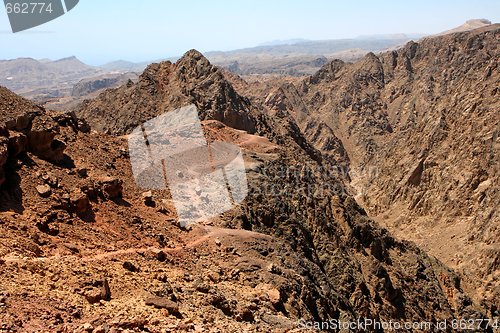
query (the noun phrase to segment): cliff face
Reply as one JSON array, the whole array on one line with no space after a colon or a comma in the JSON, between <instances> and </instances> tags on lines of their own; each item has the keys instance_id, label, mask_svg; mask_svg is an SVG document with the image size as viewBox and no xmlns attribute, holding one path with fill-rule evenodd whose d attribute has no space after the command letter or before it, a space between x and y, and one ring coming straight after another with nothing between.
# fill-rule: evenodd
<instances>
[{"instance_id":1,"label":"cliff face","mask_svg":"<svg viewBox=\"0 0 500 333\"><path fill-rule=\"evenodd\" d=\"M326 65L313 76L296 84L293 89L283 86L266 102L271 109L282 109L284 104L293 105L290 109L310 115L299 123L302 128L308 128L313 124L330 127L347 152L352 189L357 199L374 219L402 238L412 240L448 264L463 273L471 290L475 290L477 298L498 309L498 249L500 218L497 211L499 192L499 145L498 132L500 120L498 90L499 75L498 62L500 30L497 24L476 30L425 39L418 43L411 42L401 49L376 55L368 54L361 60L352 64L334 61ZM299 91L300 97L289 98L292 89ZM277 99L284 100L279 104L273 102ZM317 148L324 151L320 143Z\"/></svg>"}]
</instances>

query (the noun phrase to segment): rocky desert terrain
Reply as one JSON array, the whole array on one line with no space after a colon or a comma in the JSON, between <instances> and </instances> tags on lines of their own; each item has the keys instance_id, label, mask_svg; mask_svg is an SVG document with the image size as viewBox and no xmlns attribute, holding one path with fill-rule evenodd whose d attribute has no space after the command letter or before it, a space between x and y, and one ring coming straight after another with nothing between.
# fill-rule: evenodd
<instances>
[{"instance_id":1,"label":"rocky desert terrain","mask_svg":"<svg viewBox=\"0 0 500 333\"><path fill-rule=\"evenodd\" d=\"M499 70L499 25L493 25L471 31L424 39L419 43L411 42L399 50L376 55L369 53L360 61L353 64L335 61L325 66L313 76L293 85L286 83L265 97L265 103L272 109L289 112L302 120L299 124L310 141L320 150L330 152L332 147L324 142L325 135L317 133L328 131L341 141L348 157L350 184L358 201L374 219L400 237L414 241L425 250L439 258L448 265L459 270L475 292L477 300L498 309L500 285L498 266L499 250L498 246L500 221L498 213L499 191L499 151L500 105L498 96Z\"/></svg>"},{"instance_id":2,"label":"rocky desert terrain","mask_svg":"<svg viewBox=\"0 0 500 333\"><path fill-rule=\"evenodd\" d=\"M300 320L322 322L334 319L352 323L365 317L383 321L436 323L447 319L498 319L499 280L498 259L498 155L499 151L498 56L499 25L492 26L411 42L399 49L376 55L371 53L353 64L337 60L326 63L316 74L303 78L281 78L273 76L249 82L210 63L202 54L192 49L175 63L168 61L149 65L134 83L130 80L120 87L106 90L72 110L51 111L0 87L0 332L298 332ZM207 142L220 141L238 146L243 152L249 195L231 210L198 224L180 227L168 189L143 190L136 185L130 162L127 135L147 120L189 104L197 107ZM494 332L483 324L474 331ZM400 331L427 331L411 328ZM331 330L348 332L358 329Z\"/></svg>"}]
</instances>

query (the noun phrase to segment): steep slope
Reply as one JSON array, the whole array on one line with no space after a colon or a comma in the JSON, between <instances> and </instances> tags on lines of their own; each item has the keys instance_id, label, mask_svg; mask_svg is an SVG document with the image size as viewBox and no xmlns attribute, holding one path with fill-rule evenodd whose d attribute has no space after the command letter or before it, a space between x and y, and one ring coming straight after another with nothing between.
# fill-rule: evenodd
<instances>
[{"instance_id":1,"label":"steep slope","mask_svg":"<svg viewBox=\"0 0 500 333\"><path fill-rule=\"evenodd\" d=\"M497 210L499 194L499 145L498 132L500 121L498 91L499 76L498 63L500 30L498 24L471 31L424 39L419 43L410 42L401 49L376 55L370 53L352 65L337 60L326 65L314 75L292 87L283 86L266 99L269 108L281 110L285 104L292 114L300 112L310 115L305 120L299 121L301 128L328 126L341 141L347 152L352 188L357 194L357 198L374 218L401 238L412 240L425 249L462 273L471 292L495 314L498 308L500 282L498 272L500 218ZM292 98L288 96L296 91L299 95ZM315 146L323 150L321 142Z\"/></svg>"}]
</instances>

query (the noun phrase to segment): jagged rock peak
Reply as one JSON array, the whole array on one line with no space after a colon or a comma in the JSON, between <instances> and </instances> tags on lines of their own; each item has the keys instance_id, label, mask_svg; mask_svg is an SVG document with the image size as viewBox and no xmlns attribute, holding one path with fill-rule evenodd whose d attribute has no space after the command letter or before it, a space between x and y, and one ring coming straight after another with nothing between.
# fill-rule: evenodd
<instances>
[{"instance_id":1,"label":"jagged rock peak","mask_svg":"<svg viewBox=\"0 0 500 333\"><path fill-rule=\"evenodd\" d=\"M217 73L218 78L222 80L223 76L219 69L210 63L206 57L201 53L194 49L187 51L174 65L169 61L163 61L159 63L150 64L141 75L140 79L150 82L156 82L169 75L175 71L175 76L179 78L184 77L184 80L202 80L212 73Z\"/></svg>"},{"instance_id":2,"label":"jagged rock peak","mask_svg":"<svg viewBox=\"0 0 500 333\"><path fill-rule=\"evenodd\" d=\"M206 59L206 58L202 53L195 49L192 49L188 51L184 53L184 54L178 61L178 63L180 63L184 61L192 59L194 60L198 60L207 61L205 62L209 63L208 59Z\"/></svg>"},{"instance_id":3,"label":"jagged rock peak","mask_svg":"<svg viewBox=\"0 0 500 333\"><path fill-rule=\"evenodd\" d=\"M194 49L193 49L186 52L175 64L176 69L182 73L186 72L191 76L198 77L207 75L213 72L218 72L218 69L210 63L208 59L200 52Z\"/></svg>"}]
</instances>

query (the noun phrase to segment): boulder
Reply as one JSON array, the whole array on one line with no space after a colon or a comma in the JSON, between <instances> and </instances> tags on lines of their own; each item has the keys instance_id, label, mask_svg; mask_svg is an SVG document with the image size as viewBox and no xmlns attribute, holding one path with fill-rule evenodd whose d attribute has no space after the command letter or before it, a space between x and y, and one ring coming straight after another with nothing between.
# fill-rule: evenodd
<instances>
[{"instance_id":1,"label":"boulder","mask_svg":"<svg viewBox=\"0 0 500 333\"><path fill-rule=\"evenodd\" d=\"M13 131L9 133L9 140L8 144L9 152L12 157L15 157L22 153L26 151L28 146L28 139L26 135L22 133Z\"/></svg>"},{"instance_id":2,"label":"boulder","mask_svg":"<svg viewBox=\"0 0 500 333\"><path fill-rule=\"evenodd\" d=\"M180 315L178 304L175 302L166 297L162 297L152 296L154 297L150 297L145 300L146 305L153 306L156 308L161 309L166 309L169 313L173 315L178 316Z\"/></svg>"},{"instance_id":3,"label":"boulder","mask_svg":"<svg viewBox=\"0 0 500 333\"><path fill-rule=\"evenodd\" d=\"M49 185L45 184L35 187L38 193L41 197L46 198L50 196L52 192L52 191Z\"/></svg>"},{"instance_id":4,"label":"boulder","mask_svg":"<svg viewBox=\"0 0 500 333\"><path fill-rule=\"evenodd\" d=\"M88 196L84 193L81 190L77 189L70 194L70 203L72 211L76 213L82 213L86 211L90 208L90 202Z\"/></svg>"},{"instance_id":5,"label":"boulder","mask_svg":"<svg viewBox=\"0 0 500 333\"><path fill-rule=\"evenodd\" d=\"M154 206L154 204L153 195L151 191L147 191L147 192L142 193L142 197L146 206Z\"/></svg>"},{"instance_id":6,"label":"boulder","mask_svg":"<svg viewBox=\"0 0 500 333\"><path fill-rule=\"evenodd\" d=\"M59 126L52 118L46 115L42 115L34 119L31 131L28 134L28 147L31 152L41 158L56 163L63 160L64 156L63 152L66 147L65 143L59 140L55 139L56 136L59 132Z\"/></svg>"},{"instance_id":7,"label":"boulder","mask_svg":"<svg viewBox=\"0 0 500 333\"><path fill-rule=\"evenodd\" d=\"M122 193L123 189L122 185L123 183L120 179L112 177L106 177L98 181L98 188L100 188L100 190L103 196L107 199L113 199L122 197Z\"/></svg>"}]
</instances>

